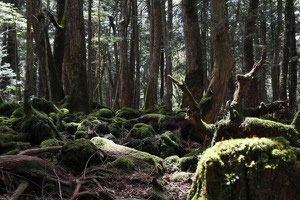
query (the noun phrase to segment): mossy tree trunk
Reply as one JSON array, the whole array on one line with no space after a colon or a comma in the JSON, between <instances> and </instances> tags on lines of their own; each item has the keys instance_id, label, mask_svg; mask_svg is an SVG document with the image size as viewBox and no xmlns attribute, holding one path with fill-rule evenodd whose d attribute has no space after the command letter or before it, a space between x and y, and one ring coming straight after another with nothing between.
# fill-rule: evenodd
<instances>
[{"instance_id":1,"label":"mossy tree trunk","mask_svg":"<svg viewBox=\"0 0 300 200\"><path fill-rule=\"evenodd\" d=\"M63 67L66 73L71 89L68 98L67 96L66 107L72 112L82 112L89 113L89 94L87 85L86 62L85 36L84 22L83 15L83 0L79 0L77 1L68 1L67 4L66 13L65 36L65 43L64 56Z\"/></svg>"},{"instance_id":2,"label":"mossy tree trunk","mask_svg":"<svg viewBox=\"0 0 300 200\"><path fill-rule=\"evenodd\" d=\"M198 1L194 0L182 0L182 9L183 25L186 57L186 74L185 81L188 87L194 95L196 101L200 101L202 97L204 88L204 70L202 62L201 41L199 23L198 19L197 6Z\"/></svg>"}]
</instances>

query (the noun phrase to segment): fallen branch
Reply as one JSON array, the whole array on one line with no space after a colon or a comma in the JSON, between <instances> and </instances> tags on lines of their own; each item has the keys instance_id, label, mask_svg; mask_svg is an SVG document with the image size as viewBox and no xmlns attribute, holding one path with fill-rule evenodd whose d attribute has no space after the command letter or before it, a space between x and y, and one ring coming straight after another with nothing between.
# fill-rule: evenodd
<instances>
[{"instance_id":1,"label":"fallen branch","mask_svg":"<svg viewBox=\"0 0 300 200\"><path fill-rule=\"evenodd\" d=\"M22 180L18 187L10 199L11 200L17 200L23 193L27 188L29 186L29 182L25 180Z\"/></svg>"},{"instance_id":2,"label":"fallen branch","mask_svg":"<svg viewBox=\"0 0 300 200\"><path fill-rule=\"evenodd\" d=\"M22 151L17 155L28 155L42 153L47 152L58 151L62 149L62 146L53 146L51 147L42 148L34 149L30 149Z\"/></svg>"}]
</instances>

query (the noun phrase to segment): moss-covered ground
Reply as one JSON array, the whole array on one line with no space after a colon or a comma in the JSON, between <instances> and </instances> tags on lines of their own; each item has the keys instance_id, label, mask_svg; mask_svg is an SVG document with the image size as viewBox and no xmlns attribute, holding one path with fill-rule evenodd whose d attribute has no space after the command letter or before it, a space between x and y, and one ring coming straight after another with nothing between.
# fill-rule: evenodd
<instances>
[{"instance_id":1,"label":"moss-covered ground","mask_svg":"<svg viewBox=\"0 0 300 200\"><path fill-rule=\"evenodd\" d=\"M299 178L300 149L298 147L298 122L291 125L286 125L256 118L247 118L242 125L245 130L253 131L248 135L255 136L256 131L272 132L274 130L281 132L286 139L280 138L253 138L229 140L223 139L210 148L207 141L192 137L195 130L185 119L185 112L171 113L163 112L147 113L129 108L124 108L115 112L108 108L96 106L90 114L80 113L70 113L68 109L60 107L44 99L37 98L32 100L33 113L29 116L25 116L23 107L17 104L0 103L0 198L12 195L22 179L30 180L30 186L24 193L24 199L29 198L60 199L59 192L63 194L63 199L70 199L77 187L82 194L79 199L156 199L160 200L169 199L182 200L187 199L240 199L263 199L268 192L267 184L271 187L273 191L292 191L300 188L291 176ZM271 177L274 183L284 182L282 187L276 187L266 180ZM223 120L215 126L208 125L212 128L225 126L227 122ZM23 160L26 165L20 165L20 159L19 155ZM10 166L17 163L15 170ZM16 160L10 157L3 156L16 156ZM293 187L289 187L289 183L294 183ZM215 196L209 196L212 190ZM3 158L12 160L4 162ZM25 169L30 166L30 170ZM273 192L273 196L278 194Z\"/></svg>"}]
</instances>

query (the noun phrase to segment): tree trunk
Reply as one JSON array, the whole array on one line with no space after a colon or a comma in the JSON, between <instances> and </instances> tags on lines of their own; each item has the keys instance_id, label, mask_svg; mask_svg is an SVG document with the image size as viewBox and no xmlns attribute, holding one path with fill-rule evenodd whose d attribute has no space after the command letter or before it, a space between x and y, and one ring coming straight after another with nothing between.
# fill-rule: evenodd
<instances>
[{"instance_id":1,"label":"tree trunk","mask_svg":"<svg viewBox=\"0 0 300 200\"><path fill-rule=\"evenodd\" d=\"M92 28L92 14L93 0L89 0L88 3L88 48L87 46L88 50L88 86L90 98L91 102L93 98L93 88L94 88L92 84L92 64L93 54L94 52L92 46L93 31Z\"/></svg>"},{"instance_id":2,"label":"tree trunk","mask_svg":"<svg viewBox=\"0 0 300 200\"><path fill-rule=\"evenodd\" d=\"M160 67L160 99L162 102L164 98L165 86L165 74L165 60L166 44L165 45L166 38L165 40L166 32L166 10L165 12L166 7L165 6L166 0L161 0L161 5L162 23L162 33L161 50Z\"/></svg>"},{"instance_id":3,"label":"tree trunk","mask_svg":"<svg viewBox=\"0 0 300 200\"><path fill-rule=\"evenodd\" d=\"M79 0L74 2L69 0L67 6L65 33L65 46L63 67L67 73L68 78L70 81L71 91L67 99L66 106L71 112L82 112L89 113L89 99L87 83L86 66L85 35L83 13L83 0Z\"/></svg>"},{"instance_id":4,"label":"tree trunk","mask_svg":"<svg viewBox=\"0 0 300 200\"><path fill-rule=\"evenodd\" d=\"M130 88L129 81L129 77L128 56L128 52L127 54L128 46L127 38L128 18L128 0L121 0L120 4L121 8L121 19L120 23L119 34L121 38L120 45L120 66L121 70L120 79L121 101L121 107L130 107L131 103L130 98L129 86Z\"/></svg>"},{"instance_id":5,"label":"tree trunk","mask_svg":"<svg viewBox=\"0 0 300 200\"><path fill-rule=\"evenodd\" d=\"M247 72L251 71L252 67L254 64L254 55L253 40L256 27L257 10L259 2L259 0L250 0L249 2L248 15L246 19L245 26L244 40L243 47L243 63L244 71ZM255 78L248 90L245 96L245 105L248 106L254 106L258 105L258 90L257 79Z\"/></svg>"},{"instance_id":6,"label":"tree trunk","mask_svg":"<svg viewBox=\"0 0 300 200\"><path fill-rule=\"evenodd\" d=\"M212 104L207 113L201 113L205 114L204 118L206 122L211 123L215 122L217 118L221 105L223 104L229 79L235 64L235 60L233 56L229 47L228 39L228 35L225 22L224 9L224 0L221 1L213 0L211 1L212 23L212 43L214 51L214 69L211 82L208 90L205 96L211 97Z\"/></svg>"},{"instance_id":7,"label":"tree trunk","mask_svg":"<svg viewBox=\"0 0 300 200\"><path fill-rule=\"evenodd\" d=\"M279 78L280 70L279 61L279 57L281 44L281 40L282 22L282 0L277 0L277 28L276 33L274 39L275 39L275 43L273 59L271 74L272 79L272 90L273 98L272 96L273 101L275 101L279 99Z\"/></svg>"},{"instance_id":8,"label":"tree trunk","mask_svg":"<svg viewBox=\"0 0 300 200\"><path fill-rule=\"evenodd\" d=\"M153 27L154 31L153 38L153 49L152 62L150 57L151 64L150 65L150 72L148 85L145 97L145 109L152 109L157 102L158 79L159 73L160 58L161 50L162 26L161 5L161 1L159 0L154 0L152 1L153 13Z\"/></svg>"},{"instance_id":9,"label":"tree trunk","mask_svg":"<svg viewBox=\"0 0 300 200\"><path fill-rule=\"evenodd\" d=\"M289 45L290 54L289 55L289 104L289 108L291 113L294 114L297 110L297 101L296 103L297 97L297 63L298 59L297 54L296 30L295 19L295 13L294 11L295 9L293 0L287 0L286 3L286 14L287 22L290 23L289 28L290 28L289 33L288 32L290 38Z\"/></svg>"},{"instance_id":10,"label":"tree trunk","mask_svg":"<svg viewBox=\"0 0 300 200\"><path fill-rule=\"evenodd\" d=\"M191 91L194 96L196 101L200 101L202 97L204 88L204 73L202 61L201 43L200 30L198 21L197 6L198 1L194 0L182 0L182 11L183 23L184 37L186 52L186 74L185 81L188 87Z\"/></svg>"}]
</instances>

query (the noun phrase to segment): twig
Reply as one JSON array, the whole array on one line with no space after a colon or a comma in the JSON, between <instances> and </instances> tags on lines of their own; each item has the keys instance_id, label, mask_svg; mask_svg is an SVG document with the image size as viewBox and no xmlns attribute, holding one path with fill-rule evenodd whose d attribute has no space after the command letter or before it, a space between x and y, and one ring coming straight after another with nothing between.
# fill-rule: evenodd
<instances>
[{"instance_id":1,"label":"twig","mask_svg":"<svg viewBox=\"0 0 300 200\"><path fill-rule=\"evenodd\" d=\"M86 163L83 176L85 179L85 176L88 164L91 159L94 155L98 153L98 149L95 153L90 156Z\"/></svg>"},{"instance_id":2,"label":"twig","mask_svg":"<svg viewBox=\"0 0 300 200\"><path fill-rule=\"evenodd\" d=\"M61 200L63 200L62 194L61 185L60 179L55 170L54 168L53 171L55 174L57 178L58 185L59 189L59 195Z\"/></svg>"},{"instance_id":3,"label":"twig","mask_svg":"<svg viewBox=\"0 0 300 200\"><path fill-rule=\"evenodd\" d=\"M40 153L54 151L58 151L62 149L62 146L53 146L51 147L42 148L34 149L30 149L22 151L17 155L27 155Z\"/></svg>"},{"instance_id":4,"label":"twig","mask_svg":"<svg viewBox=\"0 0 300 200\"><path fill-rule=\"evenodd\" d=\"M29 185L29 182L25 180L22 180L20 184L13 195L12 196L10 200L16 200L18 199L20 195L22 195L25 190L26 190Z\"/></svg>"}]
</instances>

